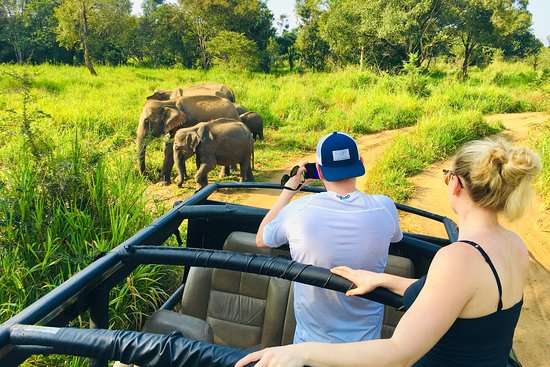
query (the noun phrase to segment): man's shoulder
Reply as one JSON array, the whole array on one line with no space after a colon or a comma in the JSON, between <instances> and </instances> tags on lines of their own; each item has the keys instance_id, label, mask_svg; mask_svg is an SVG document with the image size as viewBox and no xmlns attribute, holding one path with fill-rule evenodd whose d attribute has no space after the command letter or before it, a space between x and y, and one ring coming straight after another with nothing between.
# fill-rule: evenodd
<instances>
[{"instance_id":1,"label":"man's shoulder","mask_svg":"<svg viewBox=\"0 0 550 367\"><path fill-rule=\"evenodd\" d=\"M360 194L366 199L366 202L371 204L372 205L382 205L386 207L387 208L395 207L395 202L389 197L385 195L379 194L369 194L361 192Z\"/></svg>"}]
</instances>

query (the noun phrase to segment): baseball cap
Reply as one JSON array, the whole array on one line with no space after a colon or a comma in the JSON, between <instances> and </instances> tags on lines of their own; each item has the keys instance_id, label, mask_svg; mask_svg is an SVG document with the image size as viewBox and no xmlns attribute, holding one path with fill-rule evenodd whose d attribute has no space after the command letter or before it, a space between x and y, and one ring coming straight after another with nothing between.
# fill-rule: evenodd
<instances>
[{"instance_id":1,"label":"baseball cap","mask_svg":"<svg viewBox=\"0 0 550 367\"><path fill-rule=\"evenodd\" d=\"M316 154L317 152L317 161L320 166L323 175L327 181L337 181L349 178L361 176L365 174L365 169L363 164L360 159L357 145L353 138L345 133L337 132L333 132L320 139L317 145Z\"/></svg>"}]
</instances>

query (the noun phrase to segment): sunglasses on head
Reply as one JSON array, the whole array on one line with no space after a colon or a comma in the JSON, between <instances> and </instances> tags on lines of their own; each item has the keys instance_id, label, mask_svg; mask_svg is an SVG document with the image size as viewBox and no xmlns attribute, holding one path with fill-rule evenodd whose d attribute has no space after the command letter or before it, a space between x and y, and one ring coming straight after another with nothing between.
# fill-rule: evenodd
<instances>
[{"instance_id":1,"label":"sunglasses on head","mask_svg":"<svg viewBox=\"0 0 550 367\"><path fill-rule=\"evenodd\" d=\"M456 177L461 188L464 188L463 184L460 178L454 171L446 169L443 169L444 179L445 184L448 185L450 181L450 180L453 176Z\"/></svg>"}]
</instances>

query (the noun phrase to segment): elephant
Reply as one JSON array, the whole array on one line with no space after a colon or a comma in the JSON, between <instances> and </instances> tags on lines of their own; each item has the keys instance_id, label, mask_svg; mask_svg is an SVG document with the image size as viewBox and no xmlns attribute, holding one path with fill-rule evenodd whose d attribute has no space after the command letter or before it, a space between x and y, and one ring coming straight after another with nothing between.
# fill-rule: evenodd
<instances>
[{"instance_id":1,"label":"elephant","mask_svg":"<svg viewBox=\"0 0 550 367\"><path fill-rule=\"evenodd\" d=\"M254 151L254 143L252 134L244 124L237 119L221 118L212 121L199 123L192 127L180 129L175 133L173 148L174 159L179 175L177 186L182 186L184 175L185 160L195 154L199 168L195 176L198 190L208 185L208 173L218 165L227 166L239 164L241 181L253 181L252 166Z\"/></svg>"},{"instance_id":2,"label":"elephant","mask_svg":"<svg viewBox=\"0 0 550 367\"><path fill-rule=\"evenodd\" d=\"M173 165L173 155L172 151L173 137L178 129L191 126L203 121L209 121L214 119L223 117L235 119L239 119L238 114L232 102L220 97L212 96L192 96L190 97L181 97L176 100L161 101L153 100L146 101L144 108L140 117L136 135L137 135L136 142L137 148L139 169L142 174L145 172L145 157L146 145L151 139L165 135L167 138L164 149L164 161L161 176L161 184L169 184L171 180L170 178Z\"/></svg>"},{"instance_id":3,"label":"elephant","mask_svg":"<svg viewBox=\"0 0 550 367\"><path fill-rule=\"evenodd\" d=\"M246 125L253 135L254 139L258 138L262 141L264 137L263 132L263 120L259 114L255 112L247 112L239 116L240 120Z\"/></svg>"},{"instance_id":4,"label":"elephant","mask_svg":"<svg viewBox=\"0 0 550 367\"><path fill-rule=\"evenodd\" d=\"M174 100L180 97L184 97L204 95L216 96L227 99L231 102L235 102L235 96L233 91L228 87L223 84L215 83L202 83L204 84L199 84L188 87L179 87L173 90L155 90L152 95L148 96L146 100Z\"/></svg>"}]
</instances>

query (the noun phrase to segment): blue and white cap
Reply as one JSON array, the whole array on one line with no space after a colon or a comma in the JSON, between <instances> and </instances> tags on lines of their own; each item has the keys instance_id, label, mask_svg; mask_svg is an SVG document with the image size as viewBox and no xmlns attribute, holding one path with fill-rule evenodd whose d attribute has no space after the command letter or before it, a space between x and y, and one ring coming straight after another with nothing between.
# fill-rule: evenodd
<instances>
[{"instance_id":1,"label":"blue and white cap","mask_svg":"<svg viewBox=\"0 0 550 367\"><path fill-rule=\"evenodd\" d=\"M323 175L327 181L339 181L349 178L361 176L365 174L365 169L363 164L360 159L357 145L353 138L344 133L338 132L333 132L320 139L316 149L317 161L320 166Z\"/></svg>"}]
</instances>

